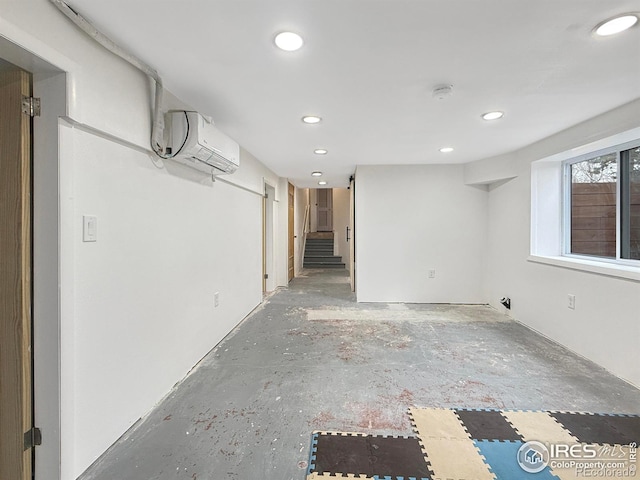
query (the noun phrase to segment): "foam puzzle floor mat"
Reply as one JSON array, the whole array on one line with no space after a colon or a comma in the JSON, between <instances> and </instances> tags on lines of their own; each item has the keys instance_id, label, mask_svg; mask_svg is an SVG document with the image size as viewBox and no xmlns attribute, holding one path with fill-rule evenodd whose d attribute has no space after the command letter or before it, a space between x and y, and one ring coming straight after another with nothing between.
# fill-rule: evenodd
<instances>
[{"instance_id":1,"label":"foam puzzle floor mat","mask_svg":"<svg viewBox=\"0 0 640 480\"><path fill-rule=\"evenodd\" d=\"M597 414L581 412L498 410L488 409L420 408L412 407L408 413L416 436L398 437L340 432L313 432L307 480L329 477L358 478L377 480L544 480L549 479L568 480L587 478L639 478L637 445L640 441L640 415Z\"/></svg>"}]
</instances>

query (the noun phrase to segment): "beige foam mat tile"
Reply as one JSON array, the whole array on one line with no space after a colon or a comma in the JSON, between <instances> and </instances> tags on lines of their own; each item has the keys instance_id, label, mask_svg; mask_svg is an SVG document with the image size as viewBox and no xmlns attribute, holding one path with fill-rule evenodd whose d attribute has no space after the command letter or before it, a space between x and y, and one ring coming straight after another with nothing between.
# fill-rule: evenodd
<instances>
[{"instance_id":1,"label":"beige foam mat tile","mask_svg":"<svg viewBox=\"0 0 640 480\"><path fill-rule=\"evenodd\" d=\"M551 473L557 477L561 480L584 480L585 478L584 474L576 475L575 469L563 469L559 470L555 469L550 469Z\"/></svg>"},{"instance_id":2,"label":"beige foam mat tile","mask_svg":"<svg viewBox=\"0 0 640 480\"><path fill-rule=\"evenodd\" d=\"M433 437L463 440L469 440L469 436L466 430L464 429L454 411L449 409L439 409L410 407L409 410L409 415L415 428L416 433L421 440L427 437Z\"/></svg>"},{"instance_id":3,"label":"beige foam mat tile","mask_svg":"<svg viewBox=\"0 0 640 480\"><path fill-rule=\"evenodd\" d=\"M542 443L563 443L574 444L579 442L551 416L545 412L509 411L501 411L502 414L523 437L525 441L538 441Z\"/></svg>"},{"instance_id":4,"label":"beige foam mat tile","mask_svg":"<svg viewBox=\"0 0 640 480\"><path fill-rule=\"evenodd\" d=\"M461 439L425 437L422 441L424 450L427 454L426 459L429 463L430 469L434 474L434 478L439 479L462 479L485 480L495 480L495 475L489 471L489 468L484 461L484 458L476 448L471 439Z\"/></svg>"}]
</instances>

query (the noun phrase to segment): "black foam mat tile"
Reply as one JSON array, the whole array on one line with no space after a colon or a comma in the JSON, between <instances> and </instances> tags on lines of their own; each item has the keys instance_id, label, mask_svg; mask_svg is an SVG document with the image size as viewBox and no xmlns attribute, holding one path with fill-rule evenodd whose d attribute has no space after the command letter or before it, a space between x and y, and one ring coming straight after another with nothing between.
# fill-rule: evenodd
<instances>
[{"instance_id":1,"label":"black foam mat tile","mask_svg":"<svg viewBox=\"0 0 640 480\"><path fill-rule=\"evenodd\" d=\"M634 416L616 416L593 414L566 412L550 412L549 414L553 417L568 431L581 442L591 444L614 444L627 445L633 442L640 443L640 417Z\"/></svg>"},{"instance_id":2,"label":"black foam mat tile","mask_svg":"<svg viewBox=\"0 0 640 480\"><path fill-rule=\"evenodd\" d=\"M489 410L470 410L460 409L454 411L460 419L463 425L473 440L515 441L524 441L523 437L517 433L513 427L499 411Z\"/></svg>"},{"instance_id":3,"label":"black foam mat tile","mask_svg":"<svg viewBox=\"0 0 640 480\"><path fill-rule=\"evenodd\" d=\"M315 457L311 471L319 474L344 475L348 474L397 478L413 478L430 480L432 477L417 438L413 437L389 437L366 435L334 434L318 433L315 445Z\"/></svg>"}]
</instances>

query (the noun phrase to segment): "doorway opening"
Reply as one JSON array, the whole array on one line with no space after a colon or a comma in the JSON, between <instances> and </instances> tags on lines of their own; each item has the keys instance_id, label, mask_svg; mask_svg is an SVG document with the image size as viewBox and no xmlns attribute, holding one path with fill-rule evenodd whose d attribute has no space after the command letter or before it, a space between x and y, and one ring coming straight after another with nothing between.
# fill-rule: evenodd
<instances>
[{"instance_id":1,"label":"doorway opening","mask_svg":"<svg viewBox=\"0 0 640 480\"><path fill-rule=\"evenodd\" d=\"M20 207L23 213L28 212L29 220L21 225L30 227L28 236L21 234L20 258L25 259L21 267L28 275L20 279L16 285L22 285L24 295L21 308L28 307L28 315L22 315L22 326L19 332L17 310L10 316L6 316L4 310L12 303L16 305L16 297L2 285L2 324L1 340L16 340L13 350L5 349L2 344L1 403L5 407L5 395L14 397L14 405L18 395L32 404L29 408L21 399L23 417L3 411L1 421L0 478L37 479L45 471L48 478L55 480L61 477L60 329L60 263L59 210L60 204L59 119L67 114L66 72L8 39L0 36L0 74L9 71L22 71L31 81L31 92L19 95L39 99L42 106L40 116L30 117L32 101L20 99L10 107L2 99L0 109L0 129L11 128L5 117L16 110L29 125L30 141L16 131L3 136L0 159L3 172L0 178L3 210L8 206L4 199L19 199L15 184L5 172L5 167L14 168L19 164L26 165L10 142L23 142L22 159L27 158L31 169L22 194L29 194L28 201ZM27 393L17 392L8 382L4 368L13 368L3 360L6 355L14 355L20 348L30 348L24 357L30 364L29 369L23 364L22 378L11 379L14 384L20 382ZM2 240L2 272L5 277L5 262L15 262L19 258L6 254L5 247L16 249L18 236L9 241ZM13 226L3 211L0 226L8 232ZM5 419L5 414L13 416L11 434ZM23 339L24 344L18 345L16 335ZM13 442L11 450L7 447L5 441ZM61 56L60 63L69 66ZM13 183L13 190L7 189L9 183ZM39 446L39 431L43 439ZM24 446L38 445L35 449ZM6 462L5 455L12 458ZM24 108L30 115L21 112ZM21 463L16 468L16 459ZM20 428L14 428L20 422Z\"/></svg>"},{"instance_id":2,"label":"doorway opening","mask_svg":"<svg viewBox=\"0 0 640 480\"><path fill-rule=\"evenodd\" d=\"M274 264L274 213L275 187L265 183L264 187L263 208L263 294L271 292L275 290L276 286Z\"/></svg>"},{"instance_id":3,"label":"doorway opening","mask_svg":"<svg viewBox=\"0 0 640 480\"><path fill-rule=\"evenodd\" d=\"M289 282L294 278L295 274L295 197L295 189L294 184L288 183L288 273L287 277Z\"/></svg>"}]
</instances>

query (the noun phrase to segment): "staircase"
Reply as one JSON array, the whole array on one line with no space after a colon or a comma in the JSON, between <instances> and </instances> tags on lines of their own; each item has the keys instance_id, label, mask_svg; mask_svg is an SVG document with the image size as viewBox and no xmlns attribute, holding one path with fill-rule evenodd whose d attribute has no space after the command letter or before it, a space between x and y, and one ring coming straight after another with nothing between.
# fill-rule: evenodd
<instances>
[{"instance_id":1,"label":"staircase","mask_svg":"<svg viewBox=\"0 0 640 480\"><path fill-rule=\"evenodd\" d=\"M307 235L303 266L306 268L345 268L345 264L342 261L342 257L333 255L334 249L334 245L333 232L312 232Z\"/></svg>"}]
</instances>

